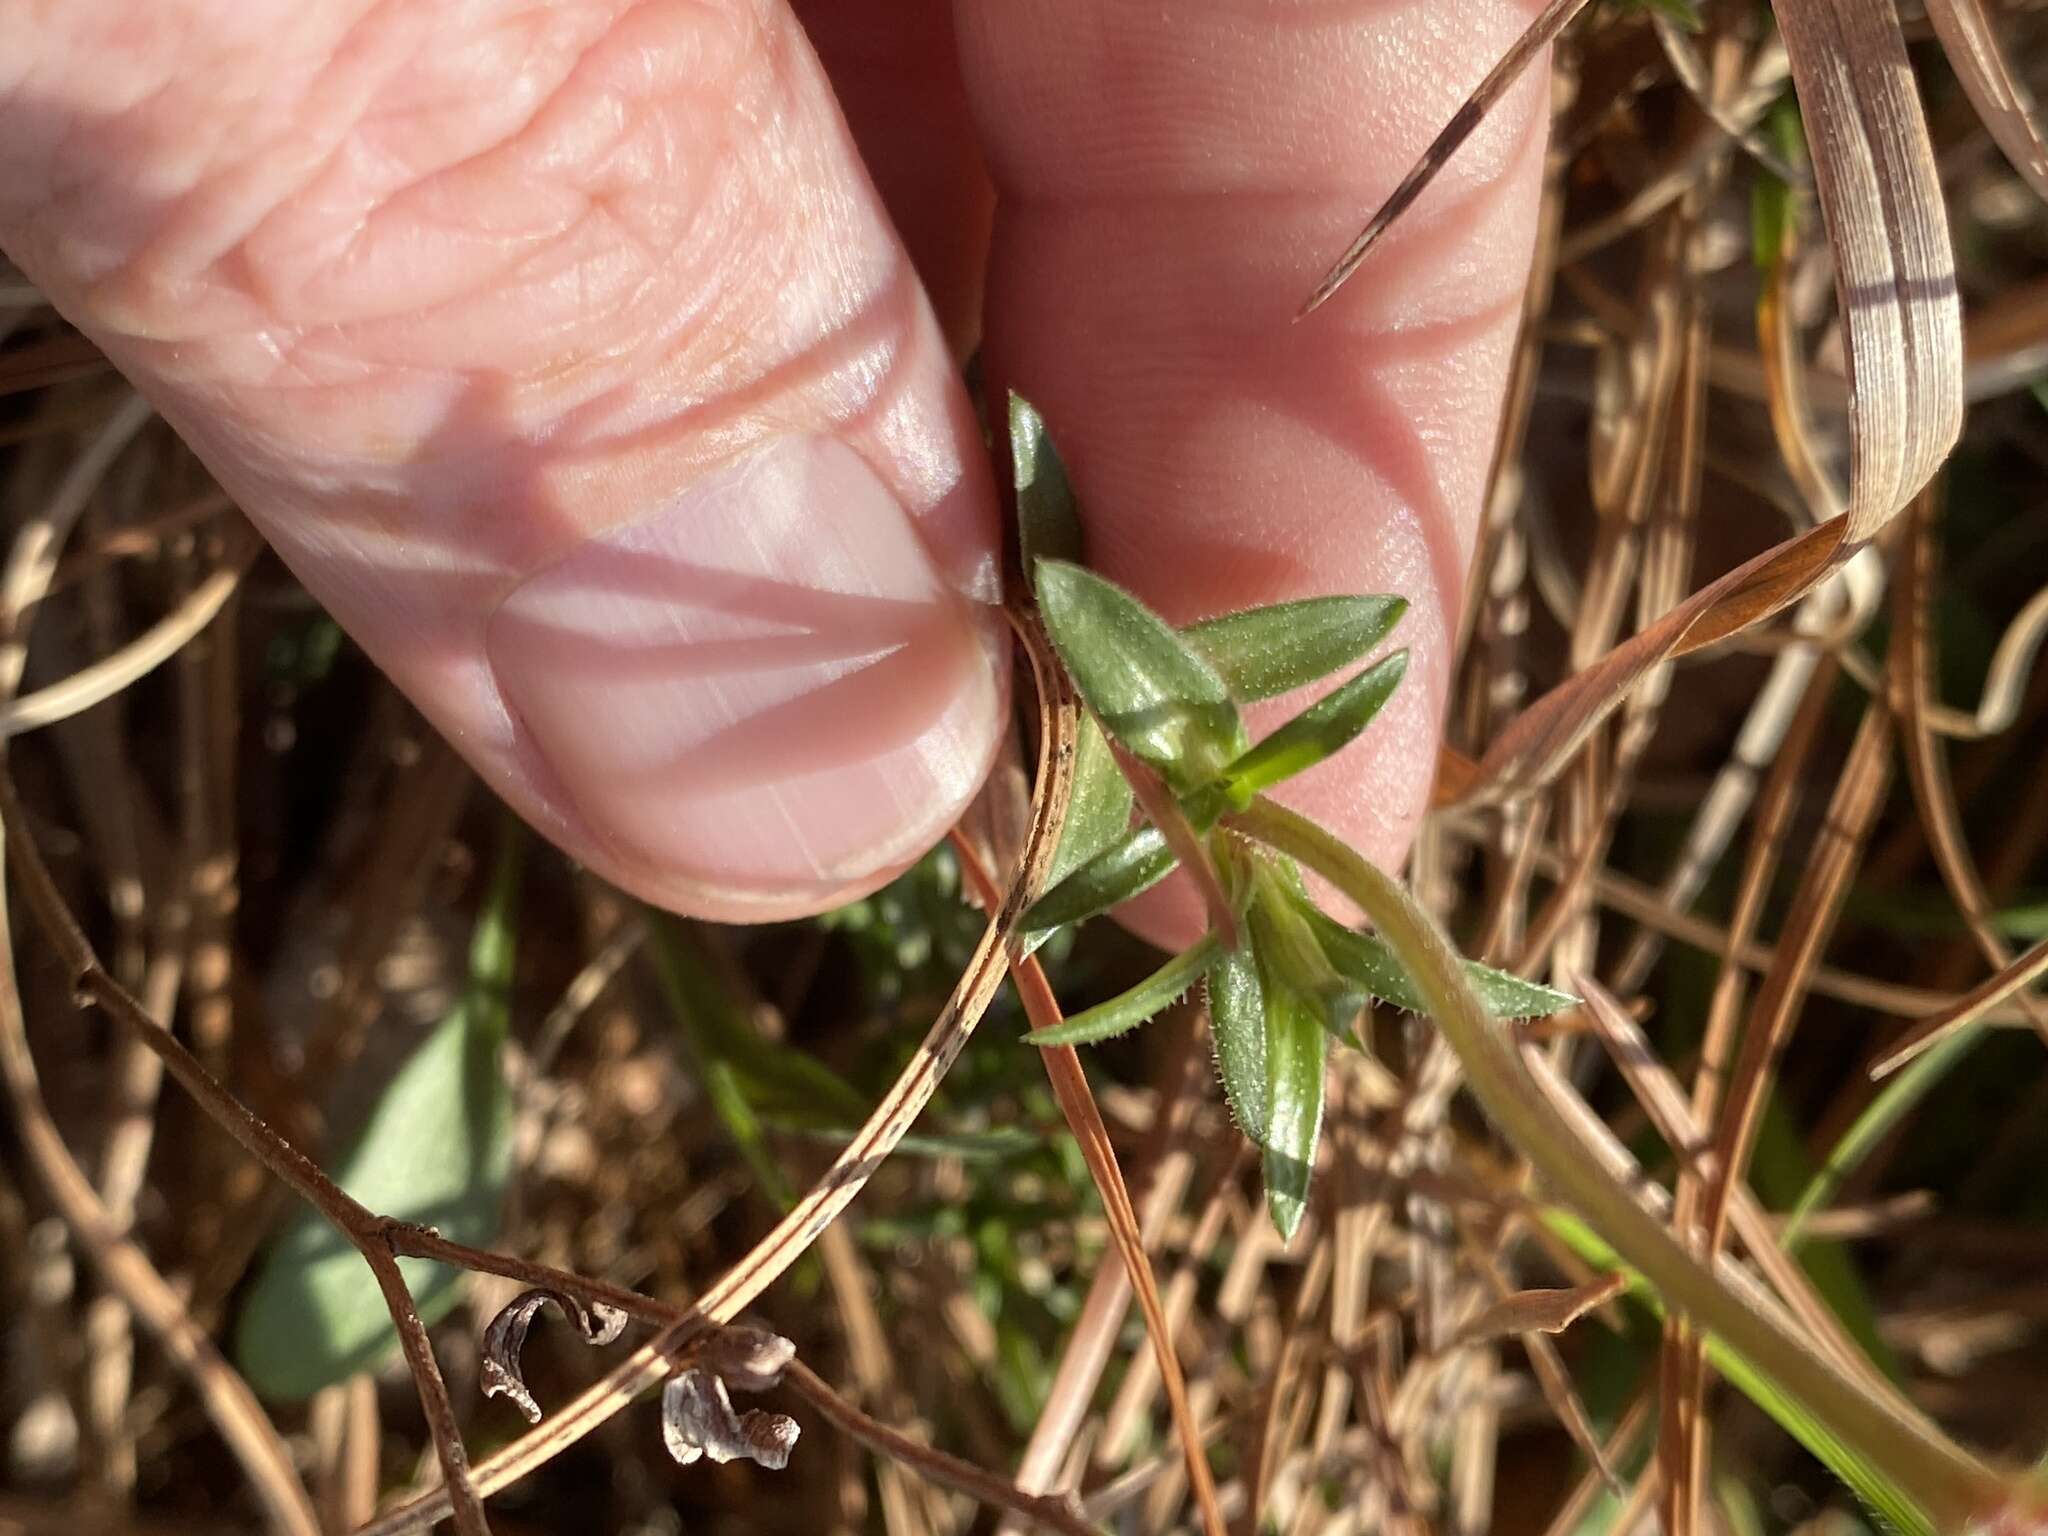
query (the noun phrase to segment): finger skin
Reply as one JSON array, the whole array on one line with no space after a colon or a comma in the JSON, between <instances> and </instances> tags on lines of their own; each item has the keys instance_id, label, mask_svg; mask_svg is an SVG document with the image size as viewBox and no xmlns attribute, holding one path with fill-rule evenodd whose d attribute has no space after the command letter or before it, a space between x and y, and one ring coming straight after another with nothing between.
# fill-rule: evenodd
<instances>
[{"instance_id":1,"label":"finger skin","mask_svg":"<svg viewBox=\"0 0 2048 1536\"><path fill-rule=\"evenodd\" d=\"M858 150L886 206L958 359L964 361L980 338L983 287L994 197L960 78L951 0L793 0L793 7L828 75Z\"/></svg>"},{"instance_id":2,"label":"finger skin","mask_svg":"<svg viewBox=\"0 0 2048 1536\"><path fill-rule=\"evenodd\" d=\"M638 893L701 916L766 919L819 910L875 886L936 839L972 793L994 749L1008 652L995 616L997 525L985 454L950 354L799 26L769 0L406 0L173 0L16 0L0 6L0 244L145 391L332 613L514 806L577 856ZM619 577L619 624L553 647L542 624L608 623L594 573ZM853 708L876 656L892 660L889 709ZM733 647L797 635L786 674ZM764 520L747 497L817 496ZM844 538L805 538L806 515L830 529L846 505ZM640 663L674 669L674 708ZM695 572L692 516L715 545ZM766 469L752 458L777 442L800 445Z\"/></svg>"},{"instance_id":3,"label":"finger skin","mask_svg":"<svg viewBox=\"0 0 2048 1536\"><path fill-rule=\"evenodd\" d=\"M957 7L964 69L999 195L987 304L988 373L1036 401L1066 457L1085 509L1089 561L1179 622L1285 598L1341 592L1399 592L1412 606L1394 640L1414 652L1404 685L1358 745L1277 792L1390 867L1403 859L1430 790L1456 624L1533 237L1544 126L1539 66L1510 93L1344 292L1305 323L1292 317L1319 277L1528 18L1503 0L1191 0L1165 14L1140 0L972 0ZM1173 883L1132 906L1126 920L1159 943L1184 945L1201 930L1195 894ZM1303 705L1297 697L1253 708L1255 734Z\"/></svg>"}]
</instances>

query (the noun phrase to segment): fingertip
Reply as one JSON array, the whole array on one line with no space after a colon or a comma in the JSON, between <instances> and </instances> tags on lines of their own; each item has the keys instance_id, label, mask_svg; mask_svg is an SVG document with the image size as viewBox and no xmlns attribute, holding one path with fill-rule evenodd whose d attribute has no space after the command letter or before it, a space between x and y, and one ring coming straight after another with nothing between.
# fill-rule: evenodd
<instances>
[{"instance_id":1,"label":"fingertip","mask_svg":"<svg viewBox=\"0 0 2048 1536\"><path fill-rule=\"evenodd\" d=\"M991 635L995 614L961 596L941 577L906 511L858 454L836 439L807 435L777 439L702 477L670 505L593 537L520 584L488 620L485 648L514 719L594 844L586 855L639 894L700 916L760 919L811 914L881 884L942 836L981 784L1000 736L1007 647Z\"/></svg>"}]
</instances>

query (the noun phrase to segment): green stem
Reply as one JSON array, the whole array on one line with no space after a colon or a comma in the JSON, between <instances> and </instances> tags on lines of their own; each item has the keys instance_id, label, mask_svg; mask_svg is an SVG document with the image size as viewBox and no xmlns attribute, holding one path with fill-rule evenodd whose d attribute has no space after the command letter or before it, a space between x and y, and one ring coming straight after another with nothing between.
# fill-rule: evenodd
<instances>
[{"instance_id":1,"label":"green stem","mask_svg":"<svg viewBox=\"0 0 2048 1536\"><path fill-rule=\"evenodd\" d=\"M1591 1156L1524 1067L1507 1037L1486 1014L1445 934L1402 886L1316 823L1263 798L1229 823L1319 873L1359 906L1395 950L1431 1007L1429 1011L1462 1064L1466 1081L1496 1126L1547 1183L1581 1213L1624 1260L1646 1276L1672 1306L1755 1365L1842 1441L1886 1469L1906 1493L1921 1503L1937 1530L1957 1531L1999 1509L2012 1495L2002 1478L1929 1425L1873 1398L1814 1352L1789 1326L1728 1291Z\"/></svg>"}]
</instances>

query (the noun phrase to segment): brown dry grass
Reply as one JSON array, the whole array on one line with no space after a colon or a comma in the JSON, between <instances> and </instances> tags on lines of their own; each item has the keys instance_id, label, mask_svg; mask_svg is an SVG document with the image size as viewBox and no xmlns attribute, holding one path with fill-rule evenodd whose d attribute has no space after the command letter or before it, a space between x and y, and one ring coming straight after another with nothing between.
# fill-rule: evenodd
<instances>
[{"instance_id":1,"label":"brown dry grass","mask_svg":"<svg viewBox=\"0 0 2048 1536\"><path fill-rule=\"evenodd\" d=\"M1837 511L1849 481L1844 344L1813 214L1768 274L1752 260L1754 190L1781 153L1766 116L1785 93L1783 59L1755 13L1721 5L1695 41L1603 5L1566 32L1546 223L1465 632L1450 746L1532 791L1445 806L1417 846L1415 883L1476 957L1587 990L1595 1005L1531 1031L1549 1062L1675 1192L1680 1231L1758 1267L1841 1360L1873 1329L1909 1395L1971 1445L2029 1462L2048 1444L2048 1346L2038 1162L2048 1146L2041 1003L1985 980L2039 969L2048 797L2037 763L2048 695L2031 643L2048 622L2048 417L2027 384L2048 371L2048 214L1950 76L1924 19L1907 15L1960 267L1969 409L1961 445L1931 492L1798 605L1695 654L1638 668L1615 714L1520 757L1500 745L1526 705L1743 561ZM1207 1441L1221 1520L1283 1532L1768 1528L1850 1519L1849 1499L1766 1418L1710 1376L1692 1339L1625 1308L1532 1217L1527 1179L1459 1098L1455 1064L1415 1020L1372 1019L1377 1058L1336 1057L1325 1162L1304 1234L1280 1249L1187 1012L1087 1058L1107 1153L1132 1194L1120 1235L1061 1141L1082 1100L1048 1094L1004 1000L920 1130L1028 1130L1027 1150L918 1149L882 1164L859 1204L753 1305L804 1362L776 1402L808 1435L789 1469L673 1467L642 1412L617 1415L492 1502L498 1532L731 1528L937 1536L992 1525L1023 1490L1078 1488L1083 1518L1138 1533L1198 1527L1173 1421ZM19 586L0 663L7 691L52 713L89 686L107 701L49 726L10 712L25 823L117 983L261 1116L309 1152L333 1147L457 986L496 819L465 771L265 557L173 438L35 297L0 275L0 520L18 553L55 510L78 519L53 561L9 576L48 583L25 657ZM217 1351L283 1197L105 1015L76 1012L43 932L24 911L12 931L43 1117L10 1046L14 1090L0 1173L0 1530L175 1531L286 1528L300 1487L321 1530L352 1530L434 1471L418 1400L394 1370L265 1413ZM786 1204L706 1099L706 1048L653 979L641 914L541 852L521 908L514 1022L519 1174L499 1249L658 1297L661 1323L759 1242ZM684 935L701 962L689 1003L827 1063L875 1102L969 960L981 920L954 900L959 863L935 863L848 922ZM1775 1217L1879 1089L1868 1069L1965 1003L1986 1024L1809 1223L1806 1273L1779 1255ZM472 1460L514 1439L516 1417L476 1393L478 1335L517 1285L480 1274L434 1340ZM1134 975L1136 947L1099 924L1053 970L1069 1007ZM614 1363L543 1324L527 1361L541 1401L559 1405ZM1173 1415L1116 1242L1150 1254L1152 1322L1186 1373ZM826 1171L833 1144L773 1123L761 1144L795 1192ZM1988 22L2014 60L2048 59L2048 17L1994 4ZM1017 823L993 802L966 847Z\"/></svg>"}]
</instances>

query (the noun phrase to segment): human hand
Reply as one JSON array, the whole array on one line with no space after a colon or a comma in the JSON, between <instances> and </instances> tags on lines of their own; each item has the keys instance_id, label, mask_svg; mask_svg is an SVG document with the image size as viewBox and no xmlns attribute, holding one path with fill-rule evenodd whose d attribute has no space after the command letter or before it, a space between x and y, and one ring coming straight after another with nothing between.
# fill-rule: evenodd
<instances>
[{"instance_id":1,"label":"human hand","mask_svg":"<svg viewBox=\"0 0 2048 1536\"><path fill-rule=\"evenodd\" d=\"M1516 0L895 0L729 0L0 0L0 247L138 384L318 598L504 797L558 844L628 890L688 913L733 921L806 915L873 890L939 839L979 786L1000 737L1009 664L998 610L997 497L956 363L981 327L987 377L1040 406L1078 485L1095 566L1176 620L1323 591L1401 593L1411 669L1369 743L1289 783L1283 795L1386 864L1402 858L1429 791L1459 604L1532 235L1544 114L1538 70L1501 104L1349 288L1307 325L1288 322L1323 269L1528 18ZM1138 904L1134 927L1182 943L1201 922L1193 897L1169 885Z\"/></svg>"}]
</instances>

